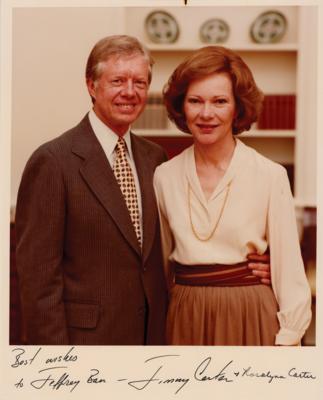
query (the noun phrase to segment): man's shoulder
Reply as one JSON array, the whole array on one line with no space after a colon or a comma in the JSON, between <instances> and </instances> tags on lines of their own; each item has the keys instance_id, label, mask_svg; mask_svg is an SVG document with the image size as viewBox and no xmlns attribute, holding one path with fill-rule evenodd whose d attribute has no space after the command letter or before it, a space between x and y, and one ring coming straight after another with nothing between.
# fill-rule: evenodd
<instances>
[{"instance_id":1,"label":"man's shoulder","mask_svg":"<svg viewBox=\"0 0 323 400\"><path fill-rule=\"evenodd\" d=\"M133 143L136 147L141 149L141 151L145 152L150 159L155 159L158 165L159 163L165 162L168 158L167 154L164 148L158 144L141 136L135 135L137 134L132 134L132 137Z\"/></svg>"},{"instance_id":2,"label":"man's shoulder","mask_svg":"<svg viewBox=\"0 0 323 400\"><path fill-rule=\"evenodd\" d=\"M147 139L146 138L133 133L132 134L133 140L136 141L136 144L150 151L153 151L158 153L163 152L164 152L164 148L151 140Z\"/></svg>"},{"instance_id":3,"label":"man's shoulder","mask_svg":"<svg viewBox=\"0 0 323 400\"><path fill-rule=\"evenodd\" d=\"M58 136L40 145L33 153L31 157L47 154L51 154L55 156L63 155L67 153L71 150L74 140L85 127L86 123L86 117L75 126L69 129Z\"/></svg>"}]
</instances>

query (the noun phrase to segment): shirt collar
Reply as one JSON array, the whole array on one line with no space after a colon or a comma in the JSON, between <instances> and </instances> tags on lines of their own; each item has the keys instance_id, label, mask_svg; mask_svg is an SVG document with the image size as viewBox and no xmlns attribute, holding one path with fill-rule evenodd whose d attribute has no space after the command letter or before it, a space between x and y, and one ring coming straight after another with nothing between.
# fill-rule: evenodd
<instances>
[{"instance_id":1,"label":"shirt collar","mask_svg":"<svg viewBox=\"0 0 323 400\"><path fill-rule=\"evenodd\" d=\"M118 135L114 132L98 118L93 109L92 108L89 113L89 117L90 123L94 132L102 147L107 157L110 158L114 152L118 139ZM126 143L129 156L133 161L133 156L131 144L130 126L127 131L123 137Z\"/></svg>"}]
</instances>

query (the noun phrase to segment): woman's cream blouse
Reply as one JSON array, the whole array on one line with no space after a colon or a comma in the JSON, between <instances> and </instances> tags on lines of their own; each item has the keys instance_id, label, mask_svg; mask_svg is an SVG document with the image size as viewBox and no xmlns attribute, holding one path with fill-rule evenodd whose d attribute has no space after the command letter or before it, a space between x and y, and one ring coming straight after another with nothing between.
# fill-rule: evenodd
<instances>
[{"instance_id":1,"label":"woman's cream blouse","mask_svg":"<svg viewBox=\"0 0 323 400\"><path fill-rule=\"evenodd\" d=\"M311 316L311 294L304 270L300 249L293 200L286 171L283 167L264 157L237 139L234 153L227 171L208 200L204 196L196 171L193 145L176 157L158 167L155 172L154 183L161 223L161 230L166 271L170 283L172 279L172 272L167 268L168 260L176 261L185 265L212 264L233 264L246 260L249 253L263 254L269 246L270 252L271 275L272 285L279 307L278 317L281 328L276 337L276 344L286 345L295 344L299 342L310 322ZM218 225L212 237L206 241L202 241L197 238L207 238L218 221ZM225 200L227 189L229 192ZM223 212L220 216L223 205Z\"/></svg>"}]
</instances>

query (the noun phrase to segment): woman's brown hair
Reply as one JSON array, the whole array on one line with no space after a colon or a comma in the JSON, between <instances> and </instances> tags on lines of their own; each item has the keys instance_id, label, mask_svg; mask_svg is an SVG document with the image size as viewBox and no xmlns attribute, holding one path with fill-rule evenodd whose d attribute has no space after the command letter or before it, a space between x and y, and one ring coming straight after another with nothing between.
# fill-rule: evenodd
<instances>
[{"instance_id":1,"label":"woman's brown hair","mask_svg":"<svg viewBox=\"0 0 323 400\"><path fill-rule=\"evenodd\" d=\"M202 78L215 73L228 73L231 79L233 92L236 104L236 116L232 125L233 134L237 134L250 129L252 123L256 121L262 109L263 98L263 94L257 86L249 68L239 55L231 50L221 46L207 46L196 51L179 65L172 74L169 79L163 90L164 101L169 117L177 126L181 130L185 132L190 133L186 123L186 119L183 110L183 105L187 90L192 81Z\"/></svg>"}]
</instances>

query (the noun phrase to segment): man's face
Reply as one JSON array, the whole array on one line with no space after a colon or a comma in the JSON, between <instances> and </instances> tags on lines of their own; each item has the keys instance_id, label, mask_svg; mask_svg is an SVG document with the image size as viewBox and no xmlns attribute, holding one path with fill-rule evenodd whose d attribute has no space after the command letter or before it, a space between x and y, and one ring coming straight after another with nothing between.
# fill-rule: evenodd
<instances>
[{"instance_id":1,"label":"man's face","mask_svg":"<svg viewBox=\"0 0 323 400\"><path fill-rule=\"evenodd\" d=\"M129 56L113 56L101 65L101 74L96 81L88 80L87 85L90 94L95 100L93 108L97 116L111 129L117 134L122 136L126 133L130 125L137 119L144 108L147 97L149 85L148 81L149 63L142 55L137 54Z\"/></svg>"}]
</instances>

